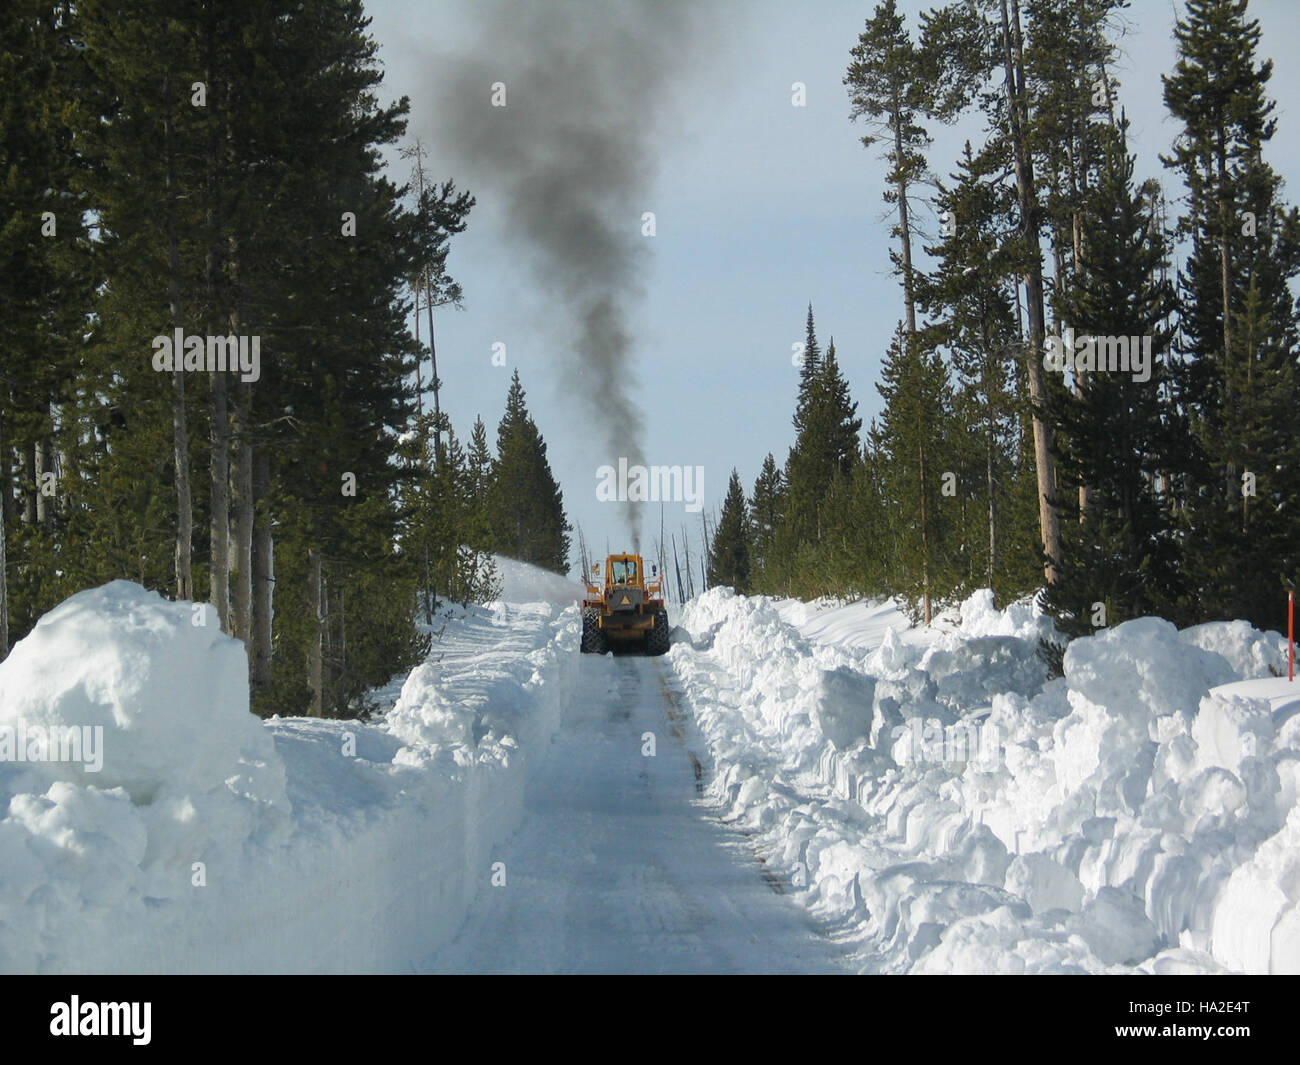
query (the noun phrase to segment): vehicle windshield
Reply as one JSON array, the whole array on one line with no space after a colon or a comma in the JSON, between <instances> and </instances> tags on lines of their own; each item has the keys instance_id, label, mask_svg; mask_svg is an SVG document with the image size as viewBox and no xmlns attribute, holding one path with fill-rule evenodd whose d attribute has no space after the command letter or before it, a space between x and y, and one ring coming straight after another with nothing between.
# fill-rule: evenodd
<instances>
[{"instance_id":1,"label":"vehicle windshield","mask_svg":"<svg viewBox=\"0 0 1300 1065\"><path fill-rule=\"evenodd\" d=\"M617 560L612 563L611 570L611 577L614 584L632 583L636 577L636 562L631 560Z\"/></svg>"}]
</instances>

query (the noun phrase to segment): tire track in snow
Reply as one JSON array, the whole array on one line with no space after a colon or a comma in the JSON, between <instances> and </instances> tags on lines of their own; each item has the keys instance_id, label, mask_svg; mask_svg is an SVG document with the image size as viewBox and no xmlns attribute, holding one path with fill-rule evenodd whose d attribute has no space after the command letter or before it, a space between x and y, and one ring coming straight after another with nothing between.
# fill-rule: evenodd
<instances>
[{"instance_id":1,"label":"tire track in snow","mask_svg":"<svg viewBox=\"0 0 1300 1065\"><path fill-rule=\"evenodd\" d=\"M578 693L525 795L525 817L519 832L490 858L505 864L506 887L491 887L486 879L457 938L420 968L437 972L601 972L694 973L847 971L850 967L838 947L821 936L809 914L778 894L769 871L754 856L747 839L719 822L714 805L702 797L707 772L689 710L667 681L667 672L658 658L583 656ZM657 737L654 757L644 755L647 732Z\"/></svg>"}]
</instances>

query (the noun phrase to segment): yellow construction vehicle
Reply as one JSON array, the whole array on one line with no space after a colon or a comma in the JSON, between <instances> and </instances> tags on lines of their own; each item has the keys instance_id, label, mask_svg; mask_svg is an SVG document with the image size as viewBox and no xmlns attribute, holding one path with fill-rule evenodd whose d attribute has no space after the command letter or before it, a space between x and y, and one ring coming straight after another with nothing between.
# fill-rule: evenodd
<instances>
[{"instance_id":1,"label":"yellow construction vehicle","mask_svg":"<svg viewBox=\"0 0 1300 1065\"><path fill-rule=\"evenodd\" d=\"M607 556L603 588L587 578L587 598L583 600L581 653L603 654L612 648L640 647L646 654L661 655L669 650L669 633L668 616L662 590L663 579L654 565L652 579L647 582L641 555L624 553ZM600 576L601 563L592 566L592 576Z\"/></svg>"}]
</instances>

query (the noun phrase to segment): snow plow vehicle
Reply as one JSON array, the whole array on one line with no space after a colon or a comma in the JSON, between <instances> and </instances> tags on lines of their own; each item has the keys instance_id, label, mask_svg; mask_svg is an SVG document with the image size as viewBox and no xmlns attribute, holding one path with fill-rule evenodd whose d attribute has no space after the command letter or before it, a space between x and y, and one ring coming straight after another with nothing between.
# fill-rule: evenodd
<instances>
[{"instance_id":1,"label":"snow plow vehicle","mask_svg":"<svg viewBox=\"0 0 1300 1065\"><path fill-rule=\"evenodd\" d=\"M646 654L661 655L669 650L669 623L663 592L663 578L657 574L657 566L653 567L652 580L646 582L643 559L639 554L612 554L606 559L603 588L587 578L587 598L583 599L581 653L603 654L610 649L642 649ZM592 575L600 575L601 563L592 566Z\"/></svg>"}]
</instances>

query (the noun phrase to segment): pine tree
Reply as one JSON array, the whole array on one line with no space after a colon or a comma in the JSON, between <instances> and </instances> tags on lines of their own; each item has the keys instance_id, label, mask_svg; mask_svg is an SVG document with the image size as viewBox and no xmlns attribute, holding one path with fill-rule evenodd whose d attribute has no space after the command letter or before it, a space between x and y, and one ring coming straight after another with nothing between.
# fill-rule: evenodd
<instances>
[{"instance_id":1,"label":"pine tree","mask_svg":"<svg viewBox=\"0 0 1300 1065\"><path fill-rule=\"evenodd\" d=\"M858 436L862 423L856 415L857 404L850 397L847 384L841 373L832 341L809 383L807 393L799 398L803 408L795 410L796 439L788 457L785 470L785 551L798 550L799 545L818 543L823 531L823 507L832 482L837 475L847 474L858 449Z\"/></svg>"},{"instance_id":2,"label":"pine tree","mask_svg":"<svg viewBox=\"0 0 1300 1065\"><path fill-rule=\"evenodd\" d=\"M421 226L425 239L414 283L416 336L419 340L421 301L425 308L431 365L430 385L433 395L434 457L440 460L445 418L440 405L441 382L438 372L433 310L436 306L460 306L462 297L462 287L449 275L447 264L451 236L464 231L466 217L476 201L469 193L456 193L454 182L446 181L440 186L427 182L424 164L425 151L418 138L413 145L401 152L402 156L414 158L415 189ZM417 393L417 408L422 410L422 398ZM420 375L417 363L417 389L420 389Z\"/></svg>"},{"instance_id":3,"label":"pine tree","mask_svg":"<svg viewBox=\"0 0 1300 1065\"><path fill-rule=\"evenodd\" d=\"M934 108L929 67L924 53L915 47L893 0L879 3L855 46L844 83L849 87L853 118L866 118L871 129L860 139L865 147L884 144L883 156L888 166L884 199L897 208L897 222L891 233L899 242L899 251L890 253L903 285L907 343L914 343L917 335L916 298L917 279L912 257L913 229L910 200L913 187L927 178L925 153L932 142L920 120Z\"/></svg>"},{"instance_id":4,"label":"pine tree","mask_svg":"<svg viewBox=\"0 0 1300 1065\"><path fill-rule=\"evenodd\" d=\"M784 518L784 479L781 471L777 466L773 455L769 452L764 460L752 492L751 517L753 529L753 549L751 561L751 576L754 590L768 592L773 588L769 578L775 578L775 573L769 574L769 566L774 570L777 562L773 555L777 535Z\"/></svg>"},{"instance_id":5,"label":"pine tree","mask_svg":"<svg viewBox=\"0 0 1300 1065\"><path fill-rule=\"evenodd\" d=\"M1044 215L1049 231L1054 262L1054 288L1057 293L1070 285L1074 274L1080 270L1088 233L1083 222L1084 204L1116 136L1115 98L1120 86L1111 72L1116 60L1116 47L1107 34L1115 14L1126 5L1126 0L1072 0L1067 5L1048 0L1029 0L1026 6L1030 27L1024 60L1028 91L1033 100L1037 127L1034 145L1044 176Z\"/></svg>"},{"instance_id":6,"label":"pine tree","mask_svg":"<svg viewBox=\"0 0 1300 1065\"><path fill-rule=\"evenodd\" d=\"M25 56L17 68L0 58L3 171L0 175L0 337L31 356L0 379L0 518L9 575L20 576L10 633L75 588L122 576L187 597L206 585L225 629L248 642L255 704L260 711L343 713L358 710L363 691L417 659L425 642L413 626L417 578L409 528L414 473L399 444L411 429L416 344L407 331L406 282L427 264L443 284L448 235L460 231L472 200L445 183L408 210L401 190L382 177L382 149L404 133L406 102L381 106L376 90L383 78L360 0L317 3L193 0L163 8L149 0L23 1L0 17L5 56ZM254 336L260 343L260 379L243 382L219 373L157 373L149 338L176 328L189 335ZM480 572L456 528L436 544L449 586ZM58 227L42 240L10 219L41 222L42 199L49 201ZM54 497L33 490L56 473ZM98 240L86 237L86 218L96 221Z\"/></svg>"},{"instance_id":7,"label":"pine tree","mask_svg":"<svg viewBox=\"0 0 1300 1065\"><path fill-rule=\"evenodd\" d=\"M1086 508L1070 507L1068 494L1062 494L1063 511L1076 519L1063 523L1063 555L1058 582L1048 589L1047 602L1069 632L1091 632L1096 623L1111 624L1146 614L1172 614L1177 601L1180 569L1165 481L1186 452L1187 440L1176 412L1167 400L1169 380L1167 350L1172 334L1165 326L1173 303L1173 289L1159 277L1167 258L1166 242L1133 180L1134 159L1125 153L1122 119L1119 142L1112 148L1082 215L1089 240L1073 286L1058 298L1060 312L1079 337L1126 337L1126 344L1149 344L1149 377L1102 364L1110 355L1094 341L1097 365L1083 374L1076 393L1058 389L1049 406L1061 464L1062 487L1088 485ZM1130 349L1130 366L1138 354ZM1075 357L1087 358L1087 348Z\"/></svg>"},{"instance_id":8,"label":"pine tree","mask_svg":"<svg viewBox=\"0 0 1300 1065\"><path fill-rule=\"evenodd\" d=\"M898 572L896 530L889 511L885 493L886 462L872 444L880 439L879 428L874 422L868 429L867 440L852 468L846 489L836 497L843 500L840 515L832 515L832 525L840 531L840 555L830 560L830 566L846 575L848 590L860 595L881 596L891 589L891 575Z\"/></svg>"},{"instance_id":9,"label":"pine tree","mask_svg":"<svg viewBox=\"0 0 1300 1065\"><path fill-rule=\"evenodd\" d=\"M0 349L7 353L0 360L0 659L6 655L11 641L24 635L50 602L71 591L65 568L66 523L71 514L67 499L68 447L72 439L67 412L77 368L84 352L85 312L95 280L86 223L85 162L75 143L76 100L92 91L82 54L76 46L76 11L70 3L19 0L0 11Z\"/></svg>"},{"instance_id":10,"label":"pine tree","mask_svg":"<svg viewBox=\"0 0 1300 1065\"><path fill-rule=\"evenodd\" d=\"M478 548L485 549L491 544L491 533L487 508L493 480L493 462L486 435L486 429L481 417L476 417L466 458L469 476L469 497L470 517L469 542Z\"/></svg>"},{"instance_id":11,"label":"pine tree","mask_svg":"<svg viewBox=\"0 0 1300 1065\"><path fill-rule=\"evenodd\" d=\"M859 451L862 420L857 415L857 403L852 400L847 383L839 368L834 342L832 337L821 367L820 394L825 405L824 414L826 461L834 476L844 476L848 474Z\"/></svg>"},{"instance_id":12,"label":"pine tree","mask_svg":"<svg viewBox=\"0 0 1300 1065\"><path fill-rule=\"evenodd\" d=\"M142 0L113 5L91 0L78 6L88 65L106 91L101 114L88 114L83 121L84 143L95 168L91 191L102 220L105 258L116 285L124 290L136 286L166 294L166 312L138 330L134 351L120 353L131 373L148 358L148 337L180 329L187 333L206 334L201 316L207 229L203 191L210 187L204 169L208 125L204 107L194 104L196 72L205 69L206 55L199 45L215 41L205 16L213 9L197 3L174 13ZM154 373L155 386L169 389L173 455L175 595L182 599L194 598L193 537L196 510L191 406L199 382L180 371L170 374Z\"/></svg>"},{"instance_id":13,"label":"pine tree","mask_svg":"<svg viewBox=\"0 0 1300 1065\"><path fill-rule=\"evenodd\" d=\"M926 352L908 342L901 322L887 353L877 388L886 403L873 445L885 464L884 497L894 528L896 568L889 589L919 605L919 616L928 624L932 617L934 600L945 592L951 574L944 550L948 530L941 506L943 474L953 472L946 460L943 436L934 430L950 423L952 402L946 366L936 352Z\"/></svg>"},{"instance_id":14,"label":"pine tree","mask_svg":"<svg viewBox=\"0 0 1300 1065\"><path fill-rule=\"evenodd\" d=\"M1262 627L1280 627L1284 616L1284 592L1294 573L1296 537L1300 528L1286 502L1288 488L1300 471L1300 459L1290 427L1298 399L1294 369L1297 344L1289 282L1300 270L1297 213L1281 203L1281 180L1261 156L1277 125L1265 90L1272 73L1272 61L1256 62L1260 36L1258 21L1248 19L1246 0L1190 0L1175 29L1179 57L1173 74L1164 78L1166 106L1183 125L1167 165L1180 171L1188 190L1187 207L1179 222L1179 234L1190 239L1192 249L1179 276L1181 355L1179 398L1189 417L1196 445L1187 467L1182 515L1190 618L1243 617Z\"/></svg>"},{"instance_id":15,"label":"pine tree","mask_svg":"<svg viewBox=\"0 0 1300 1065\"><path fill-rule=\"evenodd\" d=\"M795 424L797 432L802 429L809 415L809 408L813 404L821 363L821 351L816 336L813 308L810 302L808 307L803 357L800 367L800 379L798 396L796 401Z\"/></svg>"},{"instance_id":16,"label":"pine tree","mask_svg":"<svg viewBox=\"0 0 1300 1065\"><path fill-rule=\"evenodd\" d=\"M527 409L525 395L516 369L513 375L497 437L497 452L488 506L496 552L561 573L567 572L571 528L564 515L562 495L546 457L546 445Z\"/></svg>"},{"instance_id":17,"label":"pine tree","mask_svg":"<svg viewBox=\"0 0 1300 1065\"><path fill-rule=\"evenodd\" d=\"M935 321L925 330L928 341L946 349L955 373L954 422L935 434L949 437L950 470L955 476L952 496L941 496L940 507L955 513L955 556L960 584L967 590L984 585L999 593L1019 594L1035 586L1036 553L1026 531L1020 527L1025 480L1018 475L1021 420L1026 408L1020 397L1016 369L1021 346L1012 297L1017 269L1016 249L999 238L1010 226L1015 204L1006 188L988 179L1006 162L997 153L974 154L967 142L950 189L941 185L938 204L952 222L940 243L926 249L940 264L920 288L920 301Z\"/></svg>"},{"instance_id":18,"label":"pine tree","mask_svg":"<svg viewBox=\"0 0 1300 1065\"><path fill-rule=\"evenodd\" d=\"M374 91L382 79L360 3L192 3L166 12L149 3L79 4L87 64L105 90L88 101L83 126L103 235L100 252L110 283L101 287L92 356L116 370L105 390L121 404L123 425L98 419L90 396L78 415L97 428L85 456L83 489L125 494L124 460L151 452L148 432L160 403L171 405L175 474L153 481L174 497L177 593L186 596L205 575L224 626L248 642L255 704L262 711L346 713L366 683L378 683L420 653L413 626L415 575L398 542L400 485L410 474L397 459L397 441L409 422L412 396L405 380L416 359L401 293L429 244L430 220L401 206L403 192L382 177L380 150L403 133L406 102L381 107ZM261 342L258 381L153 372L147 338L175 327L188 333L254 336ZM128 525L108 538L153 567ZM352 624L369 609L386 612L386 625ZM192 544L192 522L208 528L206 553ZM210 475L184 488L191 471L205 468Z\"/></svg>"},{"instance_id":19,"label":"pine tree","mask_svg":"<svg viewBox=\"0 0 1300 1065\"><path fill-rule=\"evenodd\" d=\"M707 578L710 586L727 585L740 594L749 594L751 587L751 543L752 533L748 507L737 471L733 469L717 526L710 547L707 564Z\"/></svg>"},{"instance_id":20,"label":"pine tree","mask_svg":"<svg viewBox=\"0 0 1300 1065\"><path fill-rule=\"evenodd\" d=\"M1023 349L1025 381L1029 395L1040 536L1045 580L1054 582L1060 554L1060 531L1052 440L1044 412L1048 388L1041 361L1046 339L1046 312L1042 233L1045 220L1043 183L1039 180L1044 114L1028 83L1035 21L1026 26L1016 0L960 0L929 14L924 21L921 51L930 61L941 116L949 119L965 100L978 99L994 130L985 150L1005 158L1007 172L1014 177L1017 223L1014 238L1025 299L1027 342Z\"/></svg>"}]
</instances>

